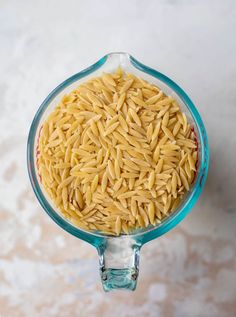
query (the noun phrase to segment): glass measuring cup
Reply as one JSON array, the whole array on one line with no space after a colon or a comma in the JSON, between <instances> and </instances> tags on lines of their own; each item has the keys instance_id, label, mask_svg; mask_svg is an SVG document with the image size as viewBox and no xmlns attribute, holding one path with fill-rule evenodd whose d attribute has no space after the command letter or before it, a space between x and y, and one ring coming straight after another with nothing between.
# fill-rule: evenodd
<instances>
[{"instance_id":1,"label":"glass measuring cup","mask_svg":"<svg viewBox=\"0 0 236 317\"><path fill-rule=\"evenodd\" d=\"M67 79L52 91L44 101L37 112L31 126L28 139L27 155L27 159L29 175L33 189L41 205L47 213L57 224L70 233L96 247L99 256L100 274L104 290L109 291L113 289L124 289L135 290L139 271L139 264L140 248L149 241L167 232L179 223L190 211L196 202L203 188L207 175L209 160L209 150L207 137L205 128L198 112L192 102L183 90L170 79L161 73L142 64L127 53L110 53L88 68ZM178 102L182 111L184 111L196 135L198 142L198 155L197 170L195 178L190 190L185 196L177 210L155 227L151 226L129 235L122 235L118 237L108 236L101 233L89 232L75 226L58 211L42 187L37 170L37 143L41 127L45 119L58 103L64 94L69 92L85 81L93 77L99 76L104 72L111 72L115 70L120 65L126 72L130 72L156 85L162 89L165 94L173 96Z\"/></svg>"}]
</instances>

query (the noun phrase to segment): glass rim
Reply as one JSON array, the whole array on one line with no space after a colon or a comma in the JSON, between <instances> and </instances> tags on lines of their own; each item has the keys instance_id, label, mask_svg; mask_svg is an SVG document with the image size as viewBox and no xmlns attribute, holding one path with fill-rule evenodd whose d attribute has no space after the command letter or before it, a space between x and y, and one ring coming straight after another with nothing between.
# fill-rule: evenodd
<instances>
[{"instance_id":1,"label":"glass rim","mask_svg":"<svg viewBox=\"0 0 236 317\"><path fill-rule=\"evenodd\" d=\"M195 106L184 90L168 77L160 72L153 69L141 63L128 53L118 52L114 52L104 56L91 66L73 75L65 80L54 89L49 94L42 103L35 115L30 128L27 145L27 166L30 179L34 192L42 207L53 220L61 227L68 232L75 236L95 245L99 243L106 238L111 238L129 237L144 243L157 237L165 233L177 225L191 210L197 201L202 191L207 175L209 164L209 145L206 130L202 120ZM164 219L161 223L144 231L116 237L83 230L71 224L56 212L49 203L42 191L37 176L35 166L35 138L37 129L41 118L50 103L62 90L76 81L94 72L104 65L108 59L115 55L125 55L133 66L137 69L161 81L174 91L188 109L197 127L201 149L201 157L196 180L191 192L178 209Z\"/></svg>"}]
</instances>

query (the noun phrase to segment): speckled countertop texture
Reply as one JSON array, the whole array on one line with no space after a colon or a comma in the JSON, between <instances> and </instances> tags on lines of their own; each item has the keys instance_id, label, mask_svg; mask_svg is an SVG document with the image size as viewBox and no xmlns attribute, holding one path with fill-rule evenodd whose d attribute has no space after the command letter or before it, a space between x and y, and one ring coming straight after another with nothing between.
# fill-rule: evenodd
<instances>
[{"instance_id":1,"label":"speckled countertop texture","mask_svg":"<svg viewBox=\"0 0 236 317\"><path fill-rule=\"evenodd\" d=\"M54 1L0 0L0 181L0 317L67 317L71 316L126 317L138 316L149 317L236 317L236 169L235 165L236 149L235 123L236 117L236 1L187 0L113 1L83 0ZM141 268L138 287L135 292L115 292L107 294L102 291L98 270L98 259L95 249L63 231L47 217L35 198L30 185L26 168L26 143L29 126L36 111L42 101L53 88L67 77L88 66L110 51L127 51L144 63L163 72L172 78L185 89L199 109L208 131L211 150L211 161L209 175L203 194L193 210L181 224L164 236L144 246L141 255Z\"/></svg>"}]
</instances>

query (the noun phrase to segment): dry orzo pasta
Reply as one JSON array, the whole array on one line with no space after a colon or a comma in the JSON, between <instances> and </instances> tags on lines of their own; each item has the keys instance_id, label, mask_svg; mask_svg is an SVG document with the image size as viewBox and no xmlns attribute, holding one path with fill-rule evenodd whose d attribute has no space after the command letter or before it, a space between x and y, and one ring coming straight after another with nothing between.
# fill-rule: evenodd
<instances>
[{"instance_id":1,"label":"dry orzo pasta","mask_svg":"<svg viewBox=\"0 0 236 317\"><path fill-rule=\"evenodd\" d=\"M108 234L119 235L123 233L127 234L136 229L159 223L177 208L185 192L189 190L196 171L197 151L197 145L194 133L185 115L180 109L176 101L155 86L131 74L125 73L119 68L116 72L104 74L100 77L94 78L84 83L63 97L59 103L44 122L39 138L37 164L43 187L62 214L77 226L86 230L96 230Z\"/></svg>"}]
</instances>

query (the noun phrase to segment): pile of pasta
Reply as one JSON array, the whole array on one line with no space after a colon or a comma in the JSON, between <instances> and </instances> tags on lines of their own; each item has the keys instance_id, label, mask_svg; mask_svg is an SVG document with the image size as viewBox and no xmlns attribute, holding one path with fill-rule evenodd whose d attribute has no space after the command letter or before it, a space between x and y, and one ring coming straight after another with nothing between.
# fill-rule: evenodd
<instances>
[{"instance_id":1,"label":"pile of pasta","mask_svg":"<svg viewBox=\"0 0 236 317\"><path fill-rule=\"evenodd\" d=\"M90 79L63 97L59 103L44 122L39 136L37 166L43 187L59 211L76 226L87 231L98 231L108 235L116 235L132 233L138 229L156 225L175 211L184 195L190 188L195 176L197 161L197 143L195 134L185 115L181 110L177 102L154 85L134 75L123 72L119 67L115 73L105 73L100 77Z\"/></svg>"}]
</instances>

